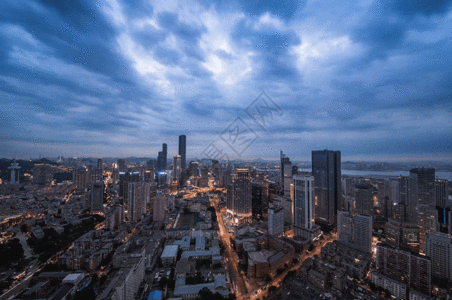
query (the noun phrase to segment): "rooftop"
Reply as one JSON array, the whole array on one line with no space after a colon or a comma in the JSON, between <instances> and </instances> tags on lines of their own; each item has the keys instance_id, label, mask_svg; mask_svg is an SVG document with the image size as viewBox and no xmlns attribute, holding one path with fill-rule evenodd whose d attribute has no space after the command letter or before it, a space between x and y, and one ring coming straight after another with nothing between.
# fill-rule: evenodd
<instances>
[{"instance_id":1,"label":"rooftop","mask_svg":"<svg viewBox=\"0 0 452 300\"><path fill-rule=\"evenodd\" d=\"M169 245L165 246L164 250L161 256L161 258L176 258L179 246L177 245Z\"/></svg>"}]
</instances>

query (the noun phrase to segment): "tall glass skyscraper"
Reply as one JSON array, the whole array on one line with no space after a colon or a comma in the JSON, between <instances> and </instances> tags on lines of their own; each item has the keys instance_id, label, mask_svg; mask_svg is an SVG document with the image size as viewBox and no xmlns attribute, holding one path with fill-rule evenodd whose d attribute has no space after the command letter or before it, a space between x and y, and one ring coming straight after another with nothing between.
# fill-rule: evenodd
<instances>
[{"instance_id":1,"label":"tall glass skyscraper","mask_svg":"<svg viewBox=\"0 0 452 300\"><path fill-rule=\"evenodd\" d=\"M323 150L321 151L312 151L312 171L314 178L315 193L314 191L315 198L316 212L315 210L316 219L324 223L331 225L336 224L338 207L341 199L341 155L340 151Z\"/></svg>"},{"instance_id":2,"label":"tall glass skyscraper","mask_svg":"<svg viewBox=\"0 0 452 300\"><path fill-rule=\"evenodd\" d=\"M320 234L320 228L315 223L315 219L314 190L313 185L314 181L314 177L310 175L293 175L293 206L292 210L293 214L293 230L296 236L299 236L311 240L317 238Z\"/></svg>"},{"instance_id":3,"label":"tall glass skyscraper","mask_svg":"<svg viewBox=\"0 0 452 300\"><path fill-rule=\"evenodd\" d=\"M162 147L162 151L158 152L157 165L157 169L158 171L162 171L166 170L167 164L167 144L165 143L163 143Z\"/></svg>"},{"instance_id":4,"label":"tall glass skyscraper","mask_svg":"<svg viewBox=\"0 0 452 300\"><path fill-rule=\"evenodd\" d=\"M181 157L181 165L182 171L185 170L186 166L186 135L180 135L179 138L179 144L178 153Z\"/></svg>"},{"instance_id":5,"label":"tall glass skyscraper","mask_svg":"<svg viewBox=\"0 0 452 300\"><path fill-rule=\"evenodd\" d=\"M232 207L228 207L228 209L232 214L235 223L247 222L251 221L252 215L252 203L251 184L251 180L249 172L249 169L236 169L236 171L233 180Z\"/></svg>"}]
</instances>

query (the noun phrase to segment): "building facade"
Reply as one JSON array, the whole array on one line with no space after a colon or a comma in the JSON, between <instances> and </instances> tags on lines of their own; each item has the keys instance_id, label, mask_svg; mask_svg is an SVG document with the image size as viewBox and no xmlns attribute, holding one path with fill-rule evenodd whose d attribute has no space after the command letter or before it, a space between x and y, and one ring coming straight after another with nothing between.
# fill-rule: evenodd
<instances>
[{"instance_id":1,"label":"building facade","mask_svg":"<svg viewBox=\"0 0 452 300\"><path fill-rule=\"evenodd\" d=\"M322 150L324 151L312 151L312 172L314 177L315 195L315 203L316 207L315 216L318 221L331 225L335 225L337 220L337 212L339 203L341 203L341 155L340 151Z\"/></svg>"}]
</instances>

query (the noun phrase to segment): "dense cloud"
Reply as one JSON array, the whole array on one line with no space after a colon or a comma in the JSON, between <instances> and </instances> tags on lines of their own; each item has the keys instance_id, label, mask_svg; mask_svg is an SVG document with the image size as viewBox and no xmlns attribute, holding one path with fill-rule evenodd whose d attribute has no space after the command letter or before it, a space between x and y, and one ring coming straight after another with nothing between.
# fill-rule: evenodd
<instances>
[{"instance_id":1,"label":"dense cloud","mask_svg":"<svg viewBox=\"0 0 452 300\"><path fill-rule=\"evenodd\" d=\"M239 116L259 138L242 154L243 158L276 158L281 148L294 159L310 158L310 150L327 148L341 150L344 158L382 159L399 155L403 158L451 158L452 110L452 38L452 8L451 1L299 1L122 1L118 0L78 1L6 0L0 3L0 139L0 156L23 158L43 156L155 156L162 142L168 143L170 154L176 152L179 133L188 135L188 157L199 157L205 146L213 141L233 158L238 157L219 136ZM282 116L274 114L263 129L244 111L264 91L284 111Z\"/></svg>"}]
</instances>

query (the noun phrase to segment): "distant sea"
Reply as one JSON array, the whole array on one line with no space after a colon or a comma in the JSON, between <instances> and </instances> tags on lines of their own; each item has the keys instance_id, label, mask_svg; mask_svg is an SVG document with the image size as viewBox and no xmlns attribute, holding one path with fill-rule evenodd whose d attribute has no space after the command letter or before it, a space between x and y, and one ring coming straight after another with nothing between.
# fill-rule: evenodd
<instances>
[{"instance_id":1,"label":"distant sea","mask_svg":"<svg viewBox=\"0 0 452 300\"><path fill-rule=\"evenodd\" d=\"M374 176L379 177L396 177L401 175L403 176L407 176L409 175L409 171L375 171L355 170L343 170L341 171L342 175L357 176L370 177ZM437 171L436 173L435 171L435 176L440 179L447 179L448 181L452 181L452 172L445 172ZM299 169L300 171L311 172L311 168L302 168L304 169Z\"/></svg>"}]
</instances>

